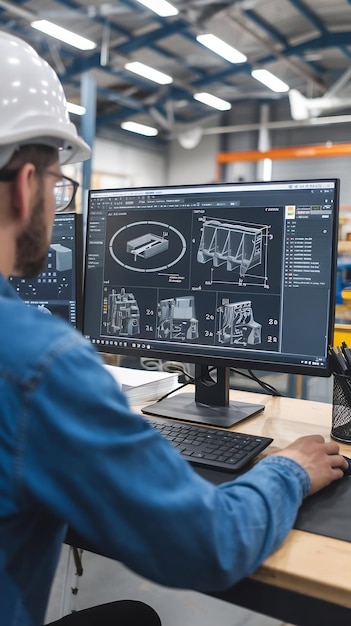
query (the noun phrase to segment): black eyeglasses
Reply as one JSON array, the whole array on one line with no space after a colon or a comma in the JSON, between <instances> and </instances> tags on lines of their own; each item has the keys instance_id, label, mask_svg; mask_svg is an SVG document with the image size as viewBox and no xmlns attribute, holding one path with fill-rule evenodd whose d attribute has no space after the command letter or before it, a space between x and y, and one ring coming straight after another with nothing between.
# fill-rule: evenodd
<instances>
[{"instance_id":1,"label":"black eyeglasses","mask_svg":"<svg viewBox=\"0 0 351 626\"><path fill-rule=\"evenodd\" d=\"M55 212L61 212L67 208L73 200L76 194L79 184L78 182L66 176L44 168L36 167L37 171L44 174L48 174L57 177L57 181L54 187L53 191L55 199ZM9 182L15 178L19 170L0 170L0 181Z\"/></svg>"},{"instance_id":2,"label":"black eyeglasses","mask_svg":"<svg viewBox=\"0 0 351 626\"><path fill-rule=\"evenodd\" d=\"M76 194L79 184L78 182L68 177L49 170L43 170L43 173L51 175L57 177L58 179L53 190L55 199L55 211L60 212L66 209L70 204L73 200Z\"/></svg>"}]
</instances>

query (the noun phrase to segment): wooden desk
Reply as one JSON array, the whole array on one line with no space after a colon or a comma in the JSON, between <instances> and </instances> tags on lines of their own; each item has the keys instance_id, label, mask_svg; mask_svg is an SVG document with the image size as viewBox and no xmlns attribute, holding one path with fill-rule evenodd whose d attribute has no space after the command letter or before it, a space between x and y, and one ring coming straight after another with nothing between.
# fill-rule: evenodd
<instances>
[{"instance_id":1,"label":"wooden desk","mask_svg":"<svg viewBox=\"0 0 351 626\"><path fill-rule=\"evenodd\" d=\"M225 600L300 626L351 626L351 543L293 529L280 548L266 560L260 568L253 575L227 591L215 596ZM235 430L273 438L276 446L284 446L300 436L319 433L329 441L330 435L332 408L330 404L279 397L274 398L266 395L235 391L231 393L232 399L257 403L265 405L265 411L236 425ZM351 457L351 445L341 445L341 453Z\"/></svg>"}]
</instances>

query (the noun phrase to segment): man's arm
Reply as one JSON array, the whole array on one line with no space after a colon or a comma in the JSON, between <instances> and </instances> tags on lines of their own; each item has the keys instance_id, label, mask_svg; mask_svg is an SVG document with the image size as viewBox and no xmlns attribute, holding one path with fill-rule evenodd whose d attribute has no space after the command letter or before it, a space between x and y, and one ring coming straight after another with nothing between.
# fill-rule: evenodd
<instances>
[{"instance_id":1,"label":"man's arm","mask_svg":"<svg viewBox=\"0 0 351 626\"><path fill-rule=\"evenodd\" d=\"M301 437L285 448L272 454L277 454L294 460L302 466L308 474L311 482L310 486L309 495L311 495L334 481L342 478L348 469L348 463L344 457L339 454L339 445L335 442L325 442L322 436L318 435Z\"/></svg>"},{"instance_id":2,"label":"man's arm","mask_svg":"<svg viewBox=\"0 0 351 626\"><path fill-rule=\"evenodd\" d=\"M309 443L305 442L306 453L301 453L301 444L291 445L289 454L272 455L233 482L216 487L201 478L160 435L148 426L142 417L132 414L125 399L89 345L81 343L61 351L55 350L55 359L44 358L49 367L42 369L36 388L27 392L25 403L27 407L25 447L21 452L24 461L20 478L25 507L40 505L66 522L101 553L121 561L136 572L163 584L206 591L225 588L251 572L279 545L291 528L302 500L309 491L315 475L326 462L325 444L319 443L320 454L315 454L315 469L308 474L297 461L308 453ZM329 475L322 480L326 484L332 479Z\"/></svg>"}]
</instances>

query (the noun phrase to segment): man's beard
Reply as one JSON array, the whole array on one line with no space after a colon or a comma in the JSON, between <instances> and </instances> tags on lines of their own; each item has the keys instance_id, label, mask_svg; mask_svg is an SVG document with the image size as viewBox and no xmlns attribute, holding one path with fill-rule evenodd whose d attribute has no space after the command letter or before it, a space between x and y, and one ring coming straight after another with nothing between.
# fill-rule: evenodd
<instances>
[{"instance_id":1,"label":"man's beard","mask_svg":"<svg viewBox=\"0 0 351 626\"><path fill-rule=\"evenodd\" d=\"M24 232L17 237L16 245L15 274L24 278L34 278L45 268L46 264L48 250L46 226L44 216L44 200L40 196L33 209L30 220Z\"/></svg>"}]
</instances>

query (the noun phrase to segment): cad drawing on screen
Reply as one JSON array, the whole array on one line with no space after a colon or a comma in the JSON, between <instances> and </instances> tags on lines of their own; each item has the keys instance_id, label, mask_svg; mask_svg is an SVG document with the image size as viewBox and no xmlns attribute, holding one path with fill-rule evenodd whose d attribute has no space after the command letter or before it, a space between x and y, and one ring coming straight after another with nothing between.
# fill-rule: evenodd
<instances>
[{"instance_id":1,"label":"cad drawing on screen","mask_svg":"<svg viewBox=\"0 0 351 626\"><path fill-rule=\"evenodd\" d=\"M126 225L116 231L111 238L109 245L110 254L114 261L127 269L137 272L157 272L168 269L177 264L184 255L186 251L186 242L182 233L171 225L162 222L144 221L138 221ZM141 259L149 259L169 249L169 242L168 237L170 230L180 241L180 251L173 257L168 257L167 261L162 265L154 265L147 267L137 263ZM126 253L131 254L134 260L134 264L132 265L122 259L119 250L119 238L128 230L139 232L141 226L145 233L134 238L128 239L125 249ZM160 235L156 232L150 232L150 225L154 231L157 229L163 233L167 233L167 237Z\"/></svg>"},{"instance_id":2,"label":"cad drawing on screen","mask_svg":"<svg viewBox=\"0 0 351 626\"><path fill-rule=\"evenodd\" d=\"M239 274L236 284L240 286L250 284L262 284L265 288L269 287L267 272L267 249L269 237L269 225L248 224L243 222L228 222L220 219L205 219L202 230L202 234L197 256L198 262L205 264L212 261L213 269L224 265L229 273L238 270ZM260 265L262 269L262 275L254 274L249 270ZM211 282L215 282L213 272L211 272Z\"/></svg>"}]
</instances>

